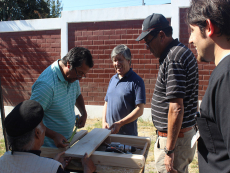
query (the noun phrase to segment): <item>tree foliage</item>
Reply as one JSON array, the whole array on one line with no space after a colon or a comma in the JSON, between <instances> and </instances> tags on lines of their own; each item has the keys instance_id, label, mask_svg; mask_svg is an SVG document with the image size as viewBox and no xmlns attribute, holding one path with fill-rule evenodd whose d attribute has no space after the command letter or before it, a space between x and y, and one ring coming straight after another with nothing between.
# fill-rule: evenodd
<instances>
[{"instance_id":1,"label":"tree foliage","mask_svg":"<svg viewBox=\"0 0 230 173\"><path fill-rule=\"evenodd\" d=\"M16 20L21 18L22 17L21 13L22 14L20 7L18 5L17 0L4 0L6 1L2 0L4 1L0 1L0 20L4 20L2 21L9 20Z\"/></svg>"},{"instance_id":2,"label":"tree foliage","mask_svg":"<svg viewBox=\"0 0 230 173\"><path fill-rule=\"evenodd\" d=\"M43 18L60 17L61 12L63 8L61 2L62 1L56 0L11 0L0 0L0 21L15 20L35 19Z\"/></svg>"},{"instance_id":3,"label":"tree foliage","mask_svg":"<svg viewBox=\"0 0 230 173\"><path fill-rule=\"evenodd\" d=\"M61 13L61 12L63 9L62 4L61 6L61 1L57 0L56 1L54 0L50 0L52 1L48 0L50 5L50 17L53 18L60 17Z\"/></svg>"}]
</instances>

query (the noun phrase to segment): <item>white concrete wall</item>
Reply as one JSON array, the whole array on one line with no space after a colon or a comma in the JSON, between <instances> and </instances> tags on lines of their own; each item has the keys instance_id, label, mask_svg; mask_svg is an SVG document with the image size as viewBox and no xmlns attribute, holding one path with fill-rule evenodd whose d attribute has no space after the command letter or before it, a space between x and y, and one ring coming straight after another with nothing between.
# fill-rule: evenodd
<instances>
[{"instance_id":1,"label":"white concrete wall","mask_svg":"<svg viewBox=\"0 0 230 173\"><path fill-rule=\"evenodd\" d=\"M102 118L103 108L103 106L98 106L86 105L86 108L89 120L90 119L98 118L100 119ZM151 109L149 108L145 108L144 111L143 115L139 118L141 118L146 121L150 121L152 120L151 115ZM76 114L80 114L77 108L75 106L75 112Z\"/></svg>"},{"instance_id":2,"label":"white concrete wall","mask_svg":"<svg viewBox=\"0 0 230 173\"><path fill-rule=\"evenodd\" d=\"M173 38L179 38L179 20L180 22L179 13L179 8L185 8L189 6L189 0L171 0L171 4L155 5L136 6L128 7L123 7L103 9L86 10L70 11L66 11L62 12L61 18L47 19L22 20L18 21L8 21L0 22L0 32L14 32L27 31L48 30L52 30L61 29L61 59L68 51L68 23L98 22L101 21L113 21L130 20L134 20L145 19L149 15L153 13L159 13L163 14L167 18L171 18L171 24L173 28ZM101 118L102 114L103 106L95 106L87 105L86 107L88 114L88 118ZM144 113L141 117L145 120L151 120L151 112L150 108L145 108ZM13 108L9 106L5 106L5 114L7 115ZM78 110L76 110L76 114L78 114Z\"/></svg>"},{"instance_id":3,"label":"white concrete wall","mask_svg":"<svg viewBox=\"0 0 230 173\"><path fill-rule=\"evenodd\" d=\"M101 119L102 117L103 110L103 106L86 105L86 109L88 116L89 119L94 119L96 118ZM139 118L141 118L146 121L151 121L151 109L149 108L145 108L144 110L144 114ZM4 106L5 112L5 116L6 116L11 112L14 107L12 106ZM75 115L80 114L80 113L76 107L75 108Z\"/></svg>"},{"instance_id":4,"label":"white concrete wall","mask_svg":"<svg viewBox=\"0 0 230 173\"><path fill-rule=\"evenodd\" d=\"M96 118L101 119L102 117L103 110L103 106L86 105L86 110L88 114L88 118L90 119L94 119ZM143 115L139 118L141 118L146 121L152 121L151 114L151 108L145 108L144 111ZM3 107L5 108L5 115L7 116L13 108L13 106L7 106ZM80 113L76 107L75 108L75 115L80 114ZM199 110L201 102L201 100L199 100L198 103L198 110Z\"/></svg>"}]
</instances>

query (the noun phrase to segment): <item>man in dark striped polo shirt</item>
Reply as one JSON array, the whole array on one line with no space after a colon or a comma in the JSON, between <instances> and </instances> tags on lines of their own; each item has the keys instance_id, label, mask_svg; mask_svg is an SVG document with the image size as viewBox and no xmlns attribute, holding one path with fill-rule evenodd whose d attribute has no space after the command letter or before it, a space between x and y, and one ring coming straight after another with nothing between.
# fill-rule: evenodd
<instances>
[{"instance_id":1,"label":"man in dark striped polo shirt","mask_svg":"<svg viewBox=\"0 0 230 173\"><path fill-rule=\"evenodd\" d=\"M139 41L144 39L147 48L151 51L155 58L159 58L159 69L151 104L152 119L157 131L158 137L155 144L154 151L156 167L158 172L188 172L188 165L192 162L195 151L195 146L191 146L191 140L196 132L194 128L195 122L195 115L197 110L198 92L198 69L197 62L192 52L184 45L177 40L172 38L172 28L166 18L162 14L153 14L144 19L141 35L135 40Z\"/></svg>"}]
</instances>

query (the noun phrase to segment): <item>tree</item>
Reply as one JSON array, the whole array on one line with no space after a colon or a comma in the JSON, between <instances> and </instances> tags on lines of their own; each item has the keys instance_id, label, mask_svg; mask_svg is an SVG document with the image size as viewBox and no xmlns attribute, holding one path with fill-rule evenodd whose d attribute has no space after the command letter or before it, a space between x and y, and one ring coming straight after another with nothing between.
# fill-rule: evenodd
<instances>
[{"instance_id":1,"label":"tree","mask_svg":"<svg viewBox=\"0 0 230 173\"><path fill-rule=\"evenodd\" d=\"M58 0L54 1L56 0L51 0L52 1L49 0L47 1L50 1L50 17L53 18L60 17L61 13L61 12L63 9L62 5L61 4L62 2Z\"/></svg>"},{"instance_id":2,"label":"tree","mask_svg":"<svg viewBox=\"0 0 230 173\"><path fill-rule=\"evenodd\" d=\"M61 4L61 1L57 0L8 0L0 0L0 21L15 20L35 19L41 18L60 17L61 12L63 8Z\"/></svg>"},{"instance_id":3,"label":"tree","mask_svg":"<svg viewBox=\"0 0 230 173\"><path fill-rule=\"evenodd\" d=\"M22 12L23 19L33 19L44 18L48 18L49 16L50 10L48 6L46 1L42 0L17 0L18 5Z\"/></svg>"},{"instance_id":4,"label":"tree","mask_svg":"<svg viewBox=\"0 0 230 173\"><path fill-rule=\"evenodd\" d=\"M5 0L1 1L0 2L0 20L6 21L9 20L16 20L21 18L22 17L21 12L21 10L17 3L17 0L13 0L9 1L10 0L6 1L8 0L4 1Z\"/></svg>"}]
</instances>

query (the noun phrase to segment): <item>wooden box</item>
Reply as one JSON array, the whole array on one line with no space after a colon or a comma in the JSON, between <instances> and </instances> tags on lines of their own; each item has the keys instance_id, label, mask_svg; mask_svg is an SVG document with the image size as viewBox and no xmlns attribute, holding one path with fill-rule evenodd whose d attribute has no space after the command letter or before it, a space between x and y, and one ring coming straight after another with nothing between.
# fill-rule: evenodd
<instances>
[{"instance_id":1,"label":"wooden box","mask_svg":"<svg viewBox=\"0 0 230 173\"><path fill-rule=\"evenodd\" d=\"M49 157L53 158L56 154L62 151L66 150L65 155L67 156L71 156L73 161L68 165L67 169L74 171L75 170L82 170L81 159L86 152L96 166L96 172L100 173L109 172L127 172L133 173L138 172L142 172L144 167L146 158L147 158L148 152L151 142L150 138L146 137L131 136L125 135L110 134L111 130L95 128L89 133L85 130L77 132L73 139L75 143L71 143L69 147L60 149L56 148L42 147L42 151L41 156L45 157ZM111 142L118 142L122 144L132 146L138 149L131 154L127 154L110 152L105 152L105 144L111 144Z\"/></svg>"}]
</instances>

